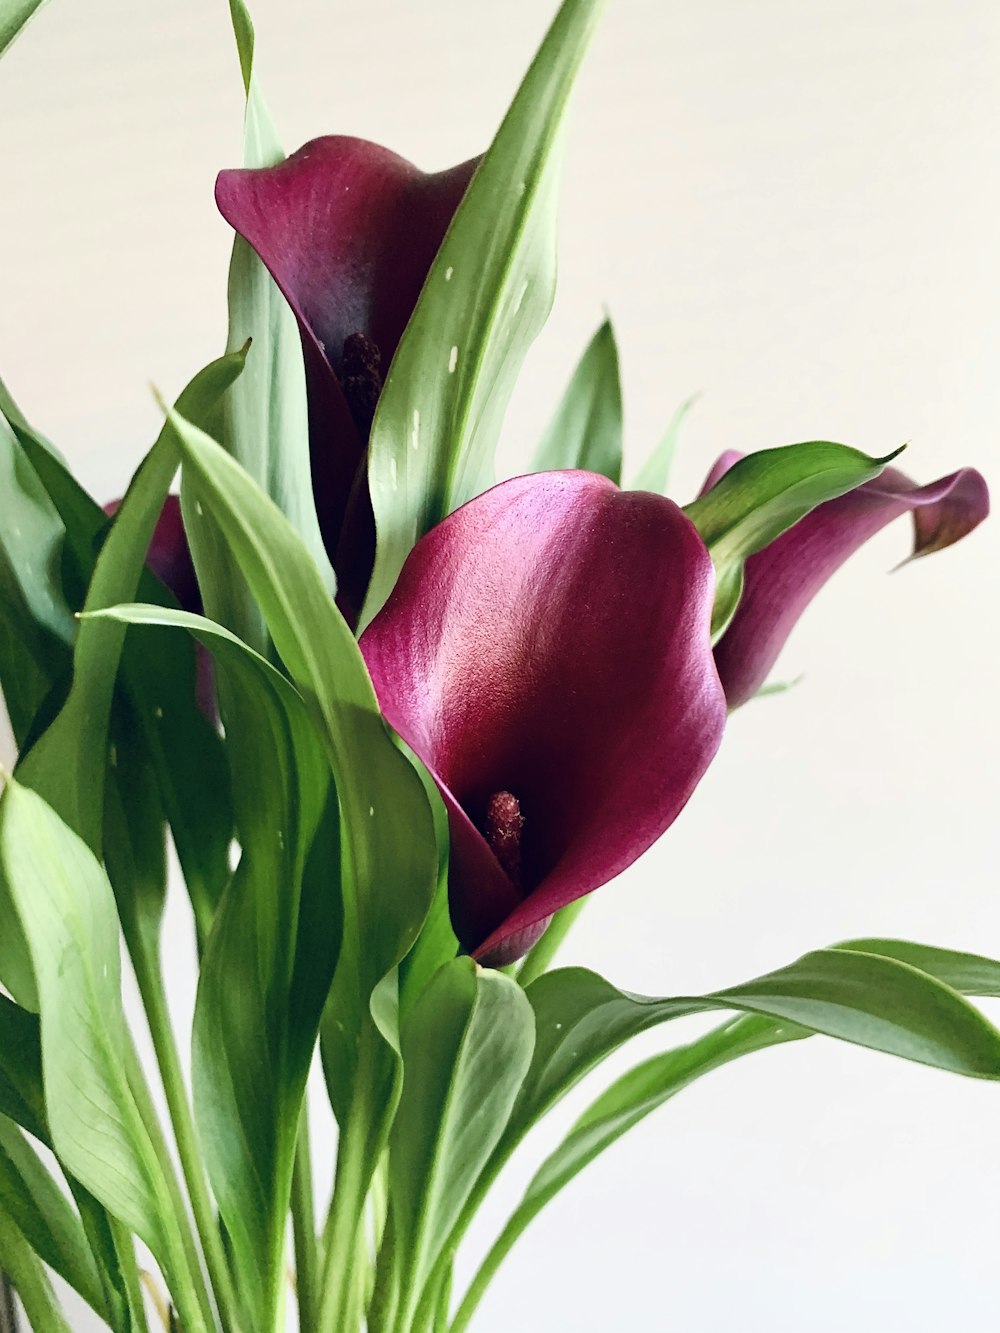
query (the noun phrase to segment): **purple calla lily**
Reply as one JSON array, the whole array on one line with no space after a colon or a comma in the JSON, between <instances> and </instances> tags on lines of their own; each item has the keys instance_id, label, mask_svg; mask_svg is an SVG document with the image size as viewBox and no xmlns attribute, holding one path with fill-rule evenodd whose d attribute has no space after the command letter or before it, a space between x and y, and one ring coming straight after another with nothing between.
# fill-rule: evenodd
<instances>
[{"instance_id":1,"label":"purple calla lily","mask_svg":"<svg viewBox=\"0 0 1000 1333\"><path fill-rule=\"evenodd\" d=\"M222 171L216 184L216 201L224 217L258 254L294 311L302 338L307 386L313 487L323 539L337 575L339 605L353 623L367 584L374 552L374 528L366 477L366 451L370 428L382 382L435 255L478 162L471 161L441 173L427 174L383 147L358 139L331 135L312 141L275 167Z\"/></svg>"},{"instance_id":2,"label":"purple calla lily","mask_svg":"<svg viewBox=\"0 0 1000 1333\"><path fill-rule=\"evenodd\" d=\"M910 512L914 523L914 545L911 560L951 546L974 529L989 513L989 496L985 481L978 471L968 467L921 487L895 468L887 468L878 478L818 507L764 549L746 560L744 589L737 612L715 649L716 661L730 710L738 707L754 696L764 683L794 625L818 591L852 553L895 518ZM714 465L703 489L708 490L743 455L727 450Z\"/></svg>"},{"instance_id":3,"label":"purple calla lily","mask_svg":"<svg viewBox=\"0 0 1000 1333\"><path fill-rule=\"evenodd\" d=\"M449 516L415 546L386 605L362 636L361 645L385 716L435 776L448 810L451 834L449 893L452 922L463 947L490 966L510 962L528 950L555 911L612 879L649 847L677 817L715 754L725 723L725 703L709 644L714 578L710 557L693 525L673 502L646 492L623 492L600 475L556 471L502 482Z\"/></svg>"}]
</instances>

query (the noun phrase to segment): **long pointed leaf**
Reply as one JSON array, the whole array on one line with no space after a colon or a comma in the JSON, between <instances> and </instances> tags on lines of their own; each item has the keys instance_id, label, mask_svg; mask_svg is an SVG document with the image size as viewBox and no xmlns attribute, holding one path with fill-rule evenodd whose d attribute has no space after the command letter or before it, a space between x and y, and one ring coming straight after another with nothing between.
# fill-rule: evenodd
<instances>
[{"instance_id":1,"label":"long pointed leaf","mask_svg":"<svg viewBox=\"0 0 1000 1333\"><path fill-rule=\"evenodd\" d=\"M555 202L563 125L570 92L604 0L565 0L454 218L393 361L376 413L371 439L369 478L378 535L375 567L361 625L367 624L385 602L407 555L418 538L445 515L492 484L495 443L520 364L550 311L555 287Z\"/></svg>"},{"instance_id":2,"label":"long pointed leaf","mask_svg":"<svg viewBox=\"0 0 1000 1333\"><path fill-rule=\"evenodd\" d=\"M462 958L442 966L417 1001L402 1028L402 1054L407 1077L390 1144L390 1194L396 1251L402 1256L400 1326L407 1327L448 1236L504 1128L531 1057L534 1033L533 1014L521 988L502 974L479 969L470 959Z\"/></svg>"},{"instance_id":3,"label":"long pointed leaf","mask_svg":"<svg viewBox=\"0 0 1000 1333\"><path fill-rule=\"evenodd\" d=\"M764 1018L741 1016L691 1043L653 1057L621 1077L578 1119L565 1139L550 1153L530 1181L522 1199L478 1269L451 1326L451 1333L464 1329L504 1259L536 1216L585 1166L643 1118L700 1077L740 1057L781 1042L811 1035L802 1029L784 1028Z\"/></svg>"},{"instance_id":4,"label":"long pointed leaf","mask_svg":"<svg viewBox=\"0 0 1000 1333\"><path fill-rule=\"evenodd\" d=\"M756 452L738 460L712 488L685 507L712 555L718 576L712 626L714 637L722 633L735 612L742 591L744 561L762 549L820 504L875 478L901 450L877 459L843 445L823 441L798 444Z\"/></svg>"},{"instance_id":5,"label":"long pointed leaf","mask_svg":"<svg viewBox=\"0 0 1000 1333\"><path fill-rule=\"evenodd\" d=\"M617 484L621 481L622 459L622 400L618 350L611 320L605 320L584 352L559 405L536 450L529 470L533 472L563 469L581 469L601 473Z\"/></svg>"},{"instance_id":6,"label":"long pointed leaf","mask_svg":"<svg viewBox=\"0 0 1000 1333\"><path fill-rule=\"evenodd\" d=\"M20 1297L31 1328L49 1333L71 1333L57 1300L50 1281L42 1263L11 1217L0 1206L0 1270L10 1276Z\"/></svg>"},{"instance_id":7,"label":"long pointed leaf","mask_svg":"<svg viewBox=\"0 0 1000 1333\"><path fill-rule=\"evenodd\" d=\"M196 1111L210 1176L231 1241L240 1287L261 1330L270 1330L283 1281L283 1244L299 1113L320 1018L333 974L340 942L338 819L327 758L298 693L276 669L224 629L199 616L148 606L121 606L104 613L127 624L180 628L193 634L208 648L240 697L235 713L241 724L228 730L227 745L234 774L246 773L247 783L236 782L238 823L243 844L240 864L219 910L202 962L194 1026L193 1077Z\"/></svg>"},{"instance_id":8,"label":"long pointed leaf","mask_svg":"<svg viewBox=\"0 0 1000 1333\"><path fill-rule=\"evenodd\" d=\"M18 765L20 781L39 792L67 824L97 852L102 845L105 772L110 711L126 627L110 621L90 620L81 626L75 642L73 685L58 716ZM129 600L135 595L155 524L179 460L172 434L166 426L135 476L99 556L84 608L89 611ZM199 418L211 411L242 370L243 356L235 355L211 363L187 386L178 401L183 409Z\"/></svg>"},{"instance_id":9,"label":"long pointed leaf","mask_svg":"<svg viewBox=\"0 0 1000 1333\"><path fill-rule=\"evenodd\" d=\"M226 394L223 405L222 443L289 518L331 588L333 579L322 541L312 493L304 369L299 333L293 314L253 249L239 235L235 236L228 278L229 324L227 350L232 355L250 342L244 373ZM256 650L266 652L263 623L237 567L224 551L211 545L211 536L190 506L185 506L185 522L193 547L206 610ZM244 0L229 0L246 99L243 158L246 168L275 165L284 156L254 69L255 33Z\"/></svg>"},{"instance_id":10,"label":"long pointed leaf","mask_svg":"<svg viewBox=\"0 0 1000 1333\"><path fill-rule=\"evenodd\" d=\"M0 0L0 58L10 45L40 8L46 0Z\"/></svg>"},{"instance_id":11,"label":"long pointed leaf","mask_svg":"<svg viewBox=\"0 0 1000 1333\"><path fill-rule=\"evenodd\" d=\"M98 1314L104 1314L104 1303L100 1280L79 1219L66 1198L20 1130L10 1121L0 1115L0 1211L6 1211L42 1261L67 1281Z\"/></svg>"},{"instance_id":12,"label":"long pointed leaf","mask_svg":"<svg viewBox=\"0 0 1000 1333\"><path fill-rule=\"evenodd\" d=\"M0 860L30 948L40 999L42 1059L47 1120L55 1150L62 1164L117 1217L144 1239L169 1275L186 1269L173 1198L128 1076L132 1053L122 1006L118 922L111 886L92 852L36 793L10 779L0 802Z\"/></svg>"},{"instance_id":13,"label":"long pointed leaf","mask_svg":"<svg viewBox=\"0 0 1000 1333\"><path fill-rule=\"evenodd\" d=\"M355 639L335 606L320 573L288 521L223 449L175 414L170 416L184 455L185 482L194 500L212 517L259 603L277 651L310 710L332 762L341 805L343 853L344 942L324 1026L324 1061L334 1109L343 1128L353 1109L355 1132L366 1136L365 1172L373 1173L398 1096L399 1070L395 1013L392 1004L380 1004L377 988L393 971L415 941L432 901L438 860L433 819L421 776L395 745L379 713L374 691Z\"/></svg>"}]
</instances>

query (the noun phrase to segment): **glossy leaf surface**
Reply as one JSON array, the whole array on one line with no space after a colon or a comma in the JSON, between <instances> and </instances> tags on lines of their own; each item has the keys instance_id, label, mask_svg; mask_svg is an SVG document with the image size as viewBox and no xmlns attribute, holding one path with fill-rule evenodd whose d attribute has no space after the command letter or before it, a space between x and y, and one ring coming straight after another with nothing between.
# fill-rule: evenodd
<instances>
[{"instance_id":1,"label":"glossy leaf surface","mask_svg":"<svg viewBox=\"0 0 1000 1333\"><path fill-rule=\"evenodd\" d=\"M64 1166L128 1227L144 1239L168 1273L184 1262L170 1195L152 1139L127 1074L133 1059L122 1007L118 920L111 885L90 849L35 792L10 780L0 803L0 860L31 951L40 1000L42 1062L47 1120L54 1148Z\"/></svg>"},{"instance_id":2,"label":"glossy leaf surface","mask_svg":"<svg viewBox=\"0 0 1000 1333\"><path fill-rule=\"evenodd\" d=\"M581 469L602 474L616 484L620 484L622 465L622 400L618 349L611 321L606 320L590 342L574 373L562 399L536 450L529 470L533 472L564 469Z\"/></svg>"},{"instance_id":3,"label":"glossy leaf surface","mask_svg":"<svg viewBox=\"0 0 1000 1333\"><path fill-rule=\"evenodd\" d=\"M420 996L402 1027L402 1054L406 1075L402 1098L390 1141L390 1194L396 1246L403 1256L401 1320L411 1318L442 1248L502 1132L531 1058L534 1030L533 1015L522 988L498 972L484 971L463 957L442 966Z\"/></svg>"},{"instance_id":4,"label":"glossy leaf surface","mask_svg":"<svg viewBox=\"0 0 1000 1333\"><path fill-rule=\"evenodd\" d=\"M375 416L370 445L369 479L378 535L376 563L361 625L366 624L387 599L405 558L419 537L444 516L492 484L496 440L511 391L525 353L547 317L554 295L556 211L560 138L570 91L604 0L565 0L452 222L392 364Z\"/></svg>"},{"instance_id":5,"label":"glossy leaf surface","mask_svg":"<svg viewBox=\"0 0 1000 1333\"><path fill-rule=\"evenodd\" d=\"M421 778L393 741L379 713L374 692L354 637L334 604L320 574L301 541L282 514L232 459L202 432L174 416L184 458L186 484L217 525L259 602L277 651L305 701L329 754L340 795L343 848L344 947L336 974L324 1032L324 1056L334 1109L342 1123L360 1082L371 1099L362 1118L373 1140L367 1168L373 1171L385 1124L394 1104L398 1071L392 1006L373 1016L369 1006L374 991L412 946L430 906L439 865L432 816ZM364 1047L376 1065L359 1076L359 1035L374 1024L378 1034Z\"/></svg>"},{"instance_id":6,"label":"glossy leaf surface","mask_svg":"<svg viewBox=\"0 0 1000 1333\"><path fill-rule=\"evenodd\" d=\"M243 237L235 236L228 281L229 323L227 351L234 355L250 341L244 374L231 386L224 399L222 443L288 517L330 583L330 575L316 517L310 475L307 414L302 353L295 319L264 265ZM254 68L255 34L248 10L241 0L229 0L246 98L243 155L245 167L271 166L284 156ZM259 615L245 586L231 566L221 571L222 552L216 551L214 561L199 566L207 611L259 651L266 647ZM187 510L184 516L197 551L198 516Z\"/></svg>"},{"instance_id":7,"label":"glossy leaf surface","mask_svg":"<svg viewBox=\"0 0 1000 1333\"><path fill-rule=\"evenodd\" d=\"M19 1128L0 1114L0 1213L6 1212L28 1241L40 1259L63 1278L99 1314L103 1312L104 1303L98 1274L79 1219L67 1199Z\"/></svg>"},{"instance_id":8,"label":"glossy leaf surface","mask_svg":"<svg viewBox=\"0 0 1000 1333\"><path fill-rule=\"evenodd\" d=\"M196 1111L209 1174L234 1251L240 1286L261 1329L270 1329L283 1280L283 1242L299 1113L307 1073L340 944L338 819L327 758L300 697L284 676L227 631L200 616L148 606L122 606L105 613L130 624L188 630L210 651L239 698L227 739L242 847L240 863L218 911L202 962L194 1025L193 1077Z\"/></svg>"},{"instance_id":9,"label":"glossy leaf surface","mask_svg":"<svg viewBox=\"0 0 1000 1333\"><path fill-rule=\"evenodd\" d=\"M814 442L755 452L736 461L710 488L685 508L712 554L718 581L712 631L718 636L735 614L742 588L744 560L774 540L820 504L853 489L879 475L896 452L878 460L840 444Z\"/></svg>"}]
</instances>

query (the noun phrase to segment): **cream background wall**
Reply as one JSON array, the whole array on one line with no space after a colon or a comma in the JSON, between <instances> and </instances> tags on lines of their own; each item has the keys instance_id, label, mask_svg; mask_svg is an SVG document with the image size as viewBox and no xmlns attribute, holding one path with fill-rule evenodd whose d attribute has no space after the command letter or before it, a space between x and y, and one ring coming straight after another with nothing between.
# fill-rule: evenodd
<instances>
[{"instance_id":1,"label":"cream background wall","mask_svg":"<svg viewBox=\"0 0 1000 1333\"><path fill-rule=\"evenodd\" d=\"M969 462L998 481L1000 266L997 247L1000 10L989 0L616 1L581 78L564 191L560 298L510 414L504 457L522 459L606 304L622 341L629 448L640 458L683 396L704 392L684 434L675 494L688 497L718 451L830 437L879 454L910 440L907 468L925 481ZM901 523L858 556L800 625L778 674L806 678L791 694L754 704L733 720L722 754L680 821L651 855L592 901L564 955L640 992L698 991L744 978L843 937L881 932L1000 954L996 580L1000 528L994 523L954 550L888 578L908 538ZM818 1040L750 1058L689 1090L591 1168L535 1225L482 1307L481 1333L646 1329L677 1333L924 1333L996 1326L1000 1091ZM228 234L211 203L215 170L239 159L241 92L224 0L53 0L0 66L0 368L28 413L61 445L95 495L117 495L158 427L149 381L170 393L222 346ZM287 145L329 131L365 134L434 169L468 157L485 146L554 9L553 0L367 0L255 0L261 75ZM187 918L176 903L168 924L178 1017L185 1022L193 999ZM516 1197L529 1164L504 1183L464 1262L464 1272ZM534 1142L541 1153L580 1099Z\"/></svg>"}]
</instances>

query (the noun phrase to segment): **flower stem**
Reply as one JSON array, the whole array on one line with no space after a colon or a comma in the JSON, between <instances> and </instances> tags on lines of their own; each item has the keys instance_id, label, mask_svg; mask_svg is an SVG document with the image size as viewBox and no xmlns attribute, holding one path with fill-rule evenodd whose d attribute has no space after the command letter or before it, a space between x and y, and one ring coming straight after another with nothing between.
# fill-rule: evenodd
<instances>
[{"instance_id":1,"label":"flower stem","mask_svg":"<svg viewBox=\"0 0 1000 1333\"><path fill-rule=\"evenodd\" d=\"M315 1333L356 1333L361 1323L367 1291L365 1268L369 1262L362 1246L362 1225L373 1172L372 1162L377 1161L380 1151L377 1132L373 1135L374 1124L380 1116L373 1104L373 1087L377 1065L377 1049L382 1039L373 1021L368 1016L360 1030L355 1078L348 1109L340 1128L333 1195L322 1241L323 1263L319 1310Z\"/></svg>"},{"instance_id":2,"label":"flower stem","mask_svg":"<svg viewBox=\"0 0 1000 1333\"><path fill-rule=\"evenodd\" d=\"M300 1329L305 1331L315 1327L318 1299L318 1259L308 1107L304 1099L301 1114L292 1181L291 1205L296 1273L296 1286Z\"/></svg>"},{"instance_id":3,"label":"flower stem","mask_svg":"<svg viewBox=\"0 0 1000 1333\"><path fill-rule=\"evenodd\" d=\"M202 1165L167 1004L158 957L155 950L144 942L130 951L152 1039L191 1206L216 1300L220 1323L225 1333L233 1333L237 1300Z\"/></svg>"},{"instance_id":4,"label":"flower stem","mask_svg":"<svg viewBox=\"0 0 1000 1333\"><path fill-rule=\"evenodd\" d=\"M341 1126L333 1197L323 1240L324 1258L317 1333L357 1333L361 1316L358 1298L360 1290L354 1271L358 1256L358 1235L367 1192L368 1176L365 1163L367 1134L362 1111L364 1099L356 1090L345 1124Z\"/></svg>"},{"instance_id":5,"label":"flower stem","mask_svg":"<svg viewBox=\"0 0 1000 1333\"><path fill-rule=\"evenodd\" d=\"M162 1203L173 1223L169 1254L163 1254L164 1274L168 1281L172 1298L186 1333L205 1333L216 1328L216 1322L181 1190L177 1180L170 1154L134 1043L130 1041L126 1052L128 1084L137 1108L149 1135L167 1189L167 1200ZM131 1237L126 1235L125 1244L131 1247Z\"/></svg>"},{"instance_id":6,"label":"flower stem","mask_svg":"<svg viewBox=\"0 0 1000 1333\"><path fill-rule=\"evenodd\" d=\"M517 974L517 980L522 987L526 987L545 972L551 964L559 948L575 922L587 899L581 898L559 910L554 916L545 932L525 958Z\"/></svg>"},{"instance_id":7,"label":"flower stem","mask_svg":"<svg viewBox=\"0 0 1000 1333\"><path fill-rule=\"evenodd\" d=\"M128 1314L137 1333L149 1333L138 1266L133 1237L122 1223L109 1216L108 1223L115 1257L122 1282L127 1305Z\"/></svg>"}]
</instances>

